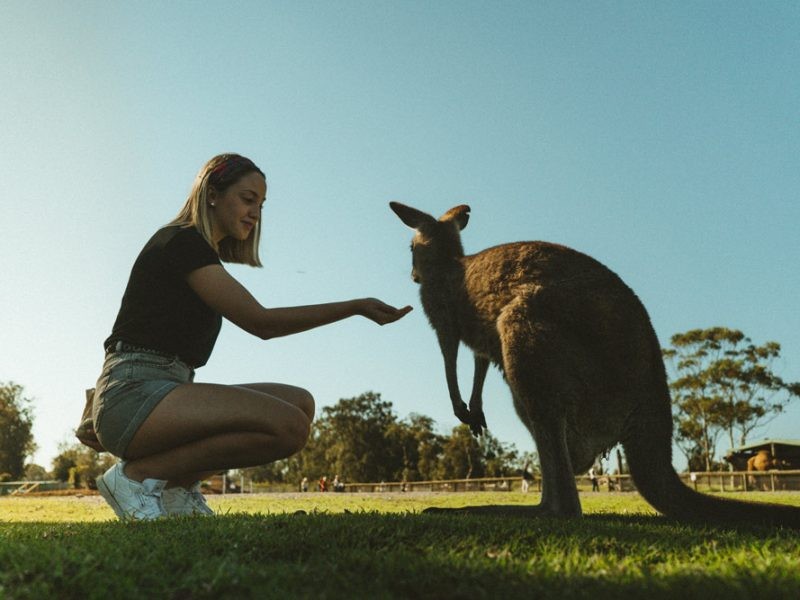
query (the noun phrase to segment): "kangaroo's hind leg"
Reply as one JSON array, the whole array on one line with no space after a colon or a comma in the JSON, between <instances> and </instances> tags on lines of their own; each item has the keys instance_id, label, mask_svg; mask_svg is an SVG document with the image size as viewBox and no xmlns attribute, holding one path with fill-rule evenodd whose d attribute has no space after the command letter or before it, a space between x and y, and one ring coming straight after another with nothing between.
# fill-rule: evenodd
<instances>
[{"instance_id":1,"label":"kangaroo's hind leg","mask_svg":"<svg viewBox=\"0 0 800 600\"><path fill-rule=\"evenodd\" d=\"M542 500L538 506L501 505L473 506L453 510L470 513L520 515L580 516L581 512L567 441L567 417L570 407L574 405L580 392L580 382L575 380L569 365L571 352L567 342L555 326L543 321L532 321L531 316L535 297L522 297L506 308L497 325L503 353L503 371L512 393L516 411L534 438L539 454L543 477Z\"/></svg>"},{"instance_id":2,"label":"kangaroo's hind leg","mask_svg":"<svg viewBox=\"0 0 800 600\"><path fill-rule=\"evenodd\" d=\"M542 499L539 508L541 513L560 516L581 516L581 510L567 440L567 423L570 407L575 405L581 393L580 382L575 379L569 363L572 354L563 335L547 322L530 322L530 312L520 307L517 313L507 313L499 325L503 347L504 373L513 395L515 409L535 440L542 472Z\"/></svg>"}]
</instances>

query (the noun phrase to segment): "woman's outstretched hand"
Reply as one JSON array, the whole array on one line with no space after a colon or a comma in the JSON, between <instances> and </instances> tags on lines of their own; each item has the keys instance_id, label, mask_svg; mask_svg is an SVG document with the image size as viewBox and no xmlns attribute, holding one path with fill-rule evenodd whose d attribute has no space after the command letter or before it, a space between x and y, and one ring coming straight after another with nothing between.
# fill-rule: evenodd
<instances>
[{"instance_id":1,"label":"woman's outstretched hand","mask_svg":"<svg viewBox=\"0 0 800 600\"><path fill-rule=\"evenodd\" d=\"M402 308L396 308L377 299L373 298L366 298L358 301L359 305L358 313L380 325L384 325L398 320L407 314L412 310L412 306L406 306Z\"/></svg>"},{"instance_id":2,"label":"woman's outstretched hand","mask_svg":"<svg viewBox=\"0 0 800 600\"><path fill-rule=\"evenodd\" d=\"M302 306L265 308L237 281L220 265L214 264L199 268L188 274L186 280L193 291L213 310L246 331L264 340L298 333L329 324L358 315L363 316L381 325L396 321L412 310L410 306L397 309L374 298L350 299L342 301Z\"/></svg>"}]
</instances>

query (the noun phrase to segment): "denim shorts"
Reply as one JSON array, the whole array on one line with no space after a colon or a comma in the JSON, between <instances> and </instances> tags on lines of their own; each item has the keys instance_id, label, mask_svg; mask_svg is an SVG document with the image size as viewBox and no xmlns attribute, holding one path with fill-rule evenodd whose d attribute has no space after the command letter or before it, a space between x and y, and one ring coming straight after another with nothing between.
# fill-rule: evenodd
<instances>
[{"instance_id":1,"label":"denim shorts","mask_svg":"<svg viewBox=\"0 0 800 600\"><path fill-rule=\"evenodd\" d=\"M123 459L130 441L154 408L168 393L181 384L194 381L194 370L180 359L150 352L128 351L111 351L106 356L102 372L97 382L93 405L93 417L96 434L103 448Z\"/></svg>"}]
</instances>

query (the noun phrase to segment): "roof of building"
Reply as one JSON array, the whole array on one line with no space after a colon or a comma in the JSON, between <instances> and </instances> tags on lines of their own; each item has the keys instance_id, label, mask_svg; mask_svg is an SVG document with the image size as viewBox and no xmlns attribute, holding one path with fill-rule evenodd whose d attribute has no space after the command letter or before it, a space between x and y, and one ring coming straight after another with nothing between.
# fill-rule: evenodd
<instances>
[{"instance_id":1,"label":"roof of building","mask_svg":"<svg viewBox=\"0 0 800 600\"><path fill-rule=\"evenodd\" d=\"M730 455L735 453L758 449L772 445L800 447L800 440L778 439L765 439L763 440L728 450L727 455Z\"/></svg>"}]
</instances>

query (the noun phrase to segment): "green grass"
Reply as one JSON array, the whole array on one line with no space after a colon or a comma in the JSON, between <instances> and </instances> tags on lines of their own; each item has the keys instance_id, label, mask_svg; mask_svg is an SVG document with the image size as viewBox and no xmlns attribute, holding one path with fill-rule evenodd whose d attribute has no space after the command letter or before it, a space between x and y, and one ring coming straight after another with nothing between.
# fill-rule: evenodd
<instances>
[{"instance_id":1,"label":"green grass","mask_svg":"<svg viewBox=\"0 0 800 600\"><path fill-rule=\"evenodd\" d=\"M671 523L656 515L636 494L581 494L586 518L574 520L534 519L419 514L424 507L490 503L525 503L539 501L535 494L485 492L457 494L293 494L213 497L210 503L221 515L211 519L175 519L152 523L120 523L96 495L79 498L0 498L0 598L130 598L142 595L163 598L617 598L677 599L800 598L800 533L745 527L736 530L692 527ZM800 505L800 494L750 494L739 497Z\"/></svg>"}]
</instances>

